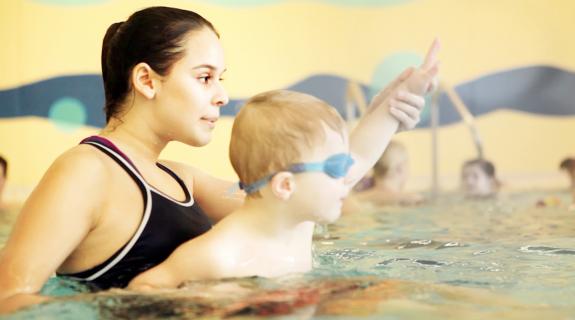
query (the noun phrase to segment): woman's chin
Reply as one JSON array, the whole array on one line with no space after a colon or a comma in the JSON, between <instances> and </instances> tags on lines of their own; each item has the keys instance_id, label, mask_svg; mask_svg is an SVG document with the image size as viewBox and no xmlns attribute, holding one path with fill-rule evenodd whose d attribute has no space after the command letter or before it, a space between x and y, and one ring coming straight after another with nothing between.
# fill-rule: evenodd
<instances>
[{"instance_id":1,"label":"woman's chin","mask_svg":"<svg viewBox=\"0 0 575 320\"><path fill-rule=\"evenodd\" d=\"M184 140L186 141L179 141L187 145L194 147L202 147L210 143L212 139L212 135L211 134L212 133L200 136L189 137L191 138Z\"/></svg>"}]
</instances>

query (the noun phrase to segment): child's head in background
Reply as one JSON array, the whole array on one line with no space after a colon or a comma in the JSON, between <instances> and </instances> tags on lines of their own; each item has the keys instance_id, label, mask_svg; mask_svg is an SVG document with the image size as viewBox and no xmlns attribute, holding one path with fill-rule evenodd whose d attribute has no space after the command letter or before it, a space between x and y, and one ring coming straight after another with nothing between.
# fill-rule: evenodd
<instances>
[{"instance_id":1,"label":"child's head in background","mask_svg":"<svg viewBox=\"0 0 575 320\"><path fill-rule=\"evenodd\" d=\"M383 184L397 192L401 192L404 188L409 175L409 164L407 150L401 143L395 141L391 141L380 158L373 167L373 177L375 186Z\"/></svg>"},{"instance_id":2,"label":"child's head in background","mask_svg":"<svg viewBox=\"0 0 575 320\"><path fill-rule=\"evenodd\" d=\"M461 175L461 188L466 196L477 197L483 197L495 194L499 188L499 183L496 177L496 169L492 162L479 158L466 161L462 166Z\"/></svg>"},{"instance_id":3,"label":"child's head in background","mask_svg":"<svg viewBox=\"0 0 575 320\"><path fill-rule=\"evenodd\" d=\"M571 187L571 188L575 188L575 158L565 158L560 164L560 169L565 171L568 175L570 179Z\"/></svg>"}]
</instances>

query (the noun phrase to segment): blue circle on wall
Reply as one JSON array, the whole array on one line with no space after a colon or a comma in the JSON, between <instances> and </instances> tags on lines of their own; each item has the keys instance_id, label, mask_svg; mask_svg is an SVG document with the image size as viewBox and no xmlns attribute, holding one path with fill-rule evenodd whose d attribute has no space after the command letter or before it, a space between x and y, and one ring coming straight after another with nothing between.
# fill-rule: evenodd
<instances>
[{"instance_id":1,"label":"blue circle on wall","mask_svg":"<svg viewBox=\"0 0 575 320\"><path fill-rule=\"evenodd\" d=\"M50 107L49 114L49 119L60 129L68 132L73 131L82 126L85 125L87 118L87 113L86 108L80 100L70 97L62 97L54 102Z\"/></svg>"}]
</instances>

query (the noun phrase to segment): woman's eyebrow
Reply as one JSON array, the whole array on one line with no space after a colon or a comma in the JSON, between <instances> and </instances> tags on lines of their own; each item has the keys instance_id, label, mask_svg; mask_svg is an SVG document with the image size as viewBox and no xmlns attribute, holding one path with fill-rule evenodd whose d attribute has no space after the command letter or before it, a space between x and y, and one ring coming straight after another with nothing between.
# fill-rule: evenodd
<instances>
[{"instance_id":1,"label":"woman's eyebrow","mask_svg":"<svg viewBox=\"0 0 575 320\"><path fill-rule=\"evenodd\" d=\"M203 64L195 67L192 69L200 69L205 68L215 71L219 69L215 66L208 64ZM224 68L221 73L223 73L228 69Z\"/></svg>"}]
</instances>

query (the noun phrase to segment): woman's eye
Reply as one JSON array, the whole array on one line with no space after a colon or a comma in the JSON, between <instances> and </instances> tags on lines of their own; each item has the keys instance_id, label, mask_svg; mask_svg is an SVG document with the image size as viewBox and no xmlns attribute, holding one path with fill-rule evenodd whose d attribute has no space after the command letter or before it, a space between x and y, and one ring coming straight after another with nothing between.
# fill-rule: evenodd
<instances>
[{"instance_id":1,"label":"woman's eye","mask_svg":"<svg viewBox=\"0 0 575 320\"><path fill-rule=\"evenodd\" d=\"M199 78L200 82L202 82L204 84L210 83L209 82L211 78L211 76L204 76Z\"/></svg>"}]
</instances>

